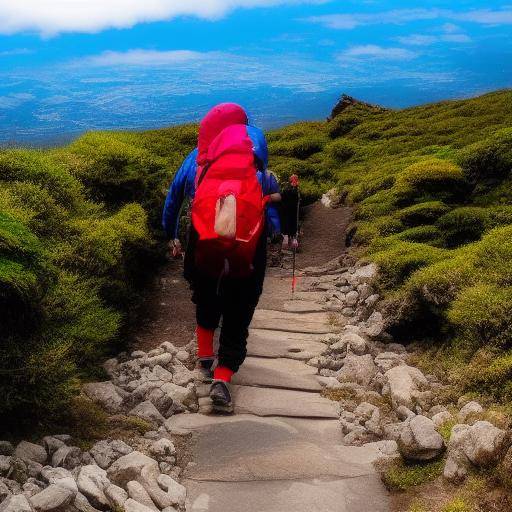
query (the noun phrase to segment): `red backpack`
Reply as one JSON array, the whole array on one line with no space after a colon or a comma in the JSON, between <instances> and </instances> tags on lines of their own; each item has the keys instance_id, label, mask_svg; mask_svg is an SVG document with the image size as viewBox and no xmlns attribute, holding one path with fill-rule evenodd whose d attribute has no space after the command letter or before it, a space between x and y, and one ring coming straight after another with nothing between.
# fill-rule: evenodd
<instances>
[{"instance_id":1,"label":"red backpack","mask_svg":"<svg viewBox=\"0 0 512 512\"><path fill-rule=\"evenodd\" d=\"M261 186L257 178L253 150L253 144L247 133L246 125L231 125L224 129L209 145L205 164L198 167L196 178L196 190L191 212L193 226L199 235L195 253L195 264L200 271L213 277L227 276L234 277L247 277L253 272L253 262L257 245L264 226L264 216L265 200Z\"/></svg>"}]
</instances>

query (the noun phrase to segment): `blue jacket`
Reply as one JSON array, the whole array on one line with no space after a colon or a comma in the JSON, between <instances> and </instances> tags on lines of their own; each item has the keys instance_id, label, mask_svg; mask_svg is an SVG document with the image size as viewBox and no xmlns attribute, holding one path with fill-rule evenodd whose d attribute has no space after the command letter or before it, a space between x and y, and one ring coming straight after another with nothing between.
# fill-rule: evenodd
<instances>
[{"instance_id":1,"label":"blue jacket","mask_svg":"<svg viewBox=\"0 0 512 512\"><path fill-rule=\"evenodd\" d=\"M164 206L162 220L162 224L168 238L173 239L178 238L179 222L182 205L186 198L193 199L195 194L195 181L197 166L197 147L186 158L177 172L169 189ZM279 192L279 186L274 175L266 170L268 163L268 150L265 136L261 130L249 125L247 131L253 143L253 149L258 166L257 176L265 195ZM280 233L280 223L277 208L269 203L266 207L268 227L271 233Z\"/></svg>"}]
</instances>

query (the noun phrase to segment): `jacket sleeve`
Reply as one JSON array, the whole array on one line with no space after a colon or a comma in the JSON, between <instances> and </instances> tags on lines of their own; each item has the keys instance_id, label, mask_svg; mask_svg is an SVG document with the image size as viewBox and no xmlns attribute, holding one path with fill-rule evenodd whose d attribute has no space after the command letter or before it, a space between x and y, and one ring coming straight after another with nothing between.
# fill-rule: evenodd
<instances>
[{"instance_id":1,"label":"jacket sleeve","mask_svg":"<svg viewBox=\"0 0 512 512\"><path fill-rule=\"evenodd\" d=\"M162 225L166 234L169 239L174 239L178 237L180 212L186 193L186 186L191 172L195 171L195 165L196 151L194 150L186 158L177 172L169 189L164 205L162 219Z\"/></svg>"},{"instance_id":2,"label":"jacket sleeve","mask_svg":"<svg viewBox=\"0 0 512 512\"><path fill-rule=\"evenodd\" d=\"M271 235L280 234L281 230L280 219L278 211L275 205L268 203L266 209L266 213L268 224L269 230Z\"/></svg>"}]
</instances>

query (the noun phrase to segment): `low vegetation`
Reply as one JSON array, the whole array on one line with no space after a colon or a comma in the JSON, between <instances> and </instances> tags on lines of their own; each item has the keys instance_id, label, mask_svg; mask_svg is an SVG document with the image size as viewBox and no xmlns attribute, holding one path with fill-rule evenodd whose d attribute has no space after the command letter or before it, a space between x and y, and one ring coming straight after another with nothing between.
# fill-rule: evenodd
<instances>
[{"instance_id":1,"label":"low vegetation","mask_svg":"<svg viewBox=\"0 0 512 512\"><path fill-rule=\"evenodd\" d=\"M438 361L435 369L467 392L487 393L498 402L512 399L512 91L501 91L473 99L438 103L394 112L355 103L325 122L299 123L268 133L272 170L284 181L293 173L300 175L303 198L309 202L335 186L346 204L354 206L353 242L359 255L380 264L380 286L393 321L389 331L405 341L419 340L428 345L430 358ZM159 218L166 189L180 162L195 144L196 126L186 126L143 132L91 132L65 147L42 151L16 149L0 150L0 414L18 424L19 419L60 411L102 356L119 344L127 321L134 318L138 295L148 269L154 269L160 243Z\"/></svg>"}]
</instances>

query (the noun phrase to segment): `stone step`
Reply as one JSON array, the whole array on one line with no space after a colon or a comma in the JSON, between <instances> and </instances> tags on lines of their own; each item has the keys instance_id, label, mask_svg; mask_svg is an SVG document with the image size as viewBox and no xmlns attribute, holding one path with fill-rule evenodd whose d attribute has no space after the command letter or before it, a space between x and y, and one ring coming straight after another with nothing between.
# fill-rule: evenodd
<instances>
[{"instance_id":1,"label":"stone step","mask_svg":"<svg viewBox=\"0 0 512 512\"><path fill-rule=\"evenodd\" d=\"M249 386L232 386L236 414L246 413L258 416L280 416L313 418L339 418L339 407L337 403L322 397L318 394L301 391L253 387Z\"/></svg>"},{"instance_id":2,"label":"stone step","mask_svg":"<svg viewBox=\"0 0 512 512\"><path fill-rule=\"evenodd\" d=\"M317 378L317 369L307 365L302 362L284 358L279 358L275 359L248 357L238 372L232 380L233 384L240 385L290 389L315 392L319 392L323 389Z\"/></svg>"},{"instance_id":3,"label":"stone step","mask_svg":"<svg viewBox=\"0 0 512 512\"><path fill-rule=\"evenodd\" d=\"M248 340L247 349L249 356L268 357L280 357L299 360L308 360L314 357L321 355L326 348L326 344L322 342L326 335L310 333L295 333L283 331L277 331L251 328Z\"/></svg>"},{"instance_id":4,"label":"stone step","mask_svg":"<svg viewBox=\"0 0 512 512\"><path fill-rule=\"evenodd\" d=\"M227 482L196 482L191 480L185 481L188 491L186 512L253 512L388 512L390 508L390 501L377 475L373 474L356 478L342 479L315 479L280 481L256 481L231 483Z\"/></svg>"},{"instance_id":5,"label":"stone step","mask_svg":"<svg viewBox=\"0 0 512 512\"><path fill-rule=\"evenodd\" d=\"M327 334L341 330L341 326L331 326L318 322L309 322L306 320L270 319L252 319L251 327L259 329L284 331L285 332L300 333L323 334Z\"/></svg>"},{"instance_id":6,"label":"stone step","mask_svg":"<svg viewBox=\"0 0 512 512\"><path fill-rule=\"evenodd\" d=\"M281 311L270 309L257 309L254 314L253 320L263 320L280 321L284 320L311 323L329 324L330 317L328 313L324 312L314 312L310 313L290 312Z\"/></svg>"}]
</instances>

